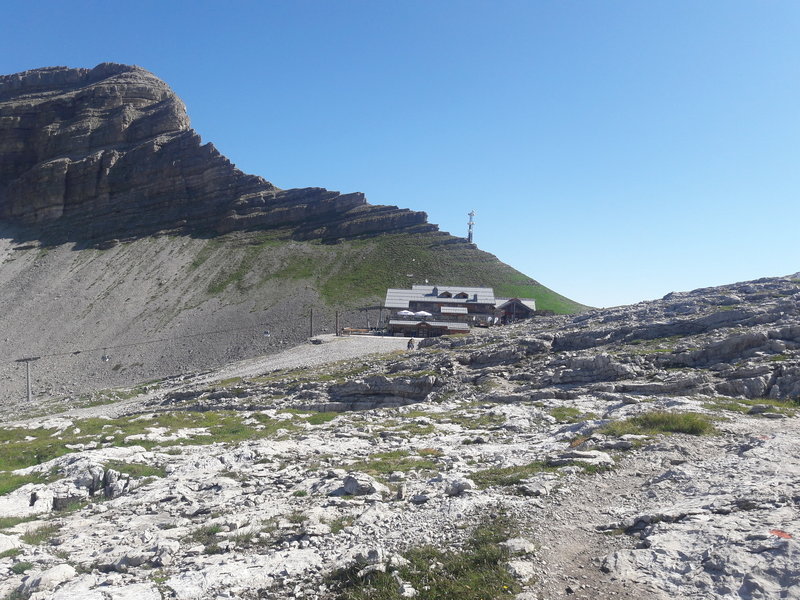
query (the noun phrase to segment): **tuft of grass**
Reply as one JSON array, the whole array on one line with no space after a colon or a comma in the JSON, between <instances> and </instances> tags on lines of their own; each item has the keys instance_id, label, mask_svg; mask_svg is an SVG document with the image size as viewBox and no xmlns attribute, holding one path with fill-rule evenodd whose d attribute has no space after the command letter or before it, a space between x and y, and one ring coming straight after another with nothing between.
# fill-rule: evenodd
<instances>
[{"instance_id":1,"label":"tuft of grass","mask_svg":"<svg viewBox=\"0 0 800 600\"><path fill-rule=\"evenodd\" d=\"M608 424L599 430L601 434L616 436L620 436L628 434L647 435L655 435L663 433L683 433L693 435L702 435L711 434L716 432L714 425L706 415L690 412L681 413L677 412L655 411Z\"/></svg>"},{"instance_id":2,"label":"tuft of grass","mask_svg":"<svg viewBox=\"0 0 800 600\"><path fill-rule=\"evenodd\" d=\"M703 407L709 410L724 410L741 413L748 413L752 406L764 404L772 407L773 411L790 416L795 416L800 408L800 401L770 399L766 398L749 399L722 397L717 397L703 404Z\"/></svg>"},{"instance_id":3,"label":"tuft of grass","mask_svg":"<svg viewBox=\"0 0 800 600\"><path fill-rule=\"evenodd\" d=\"M396 450L373 454L367 460L356 463L350 466L354 470L362 471L371 475L388 475L393 472L397 471L406 472L413 470L436 470L436 463L431 460L425 459L421 457L411 456L407 451L401 450Z\"/></svg>"},{"instance_id":4,"label":"tuft of grass","mask_svg":"<svg viewBox=\"0 0 800 600\"><path fill-rule=\"evenodd\" d=\"M218 544L217 534L221 532L223 528L218 524L213 524L211 525L203 526L192 532L188 539L193 542L204 545L205 550L203 551L207 554L217 554L222 552L222 551Z\"/></svg>"},{"instance_id":5,"label":"tuft of grass","mask_svg":"<svg viewBox=\"0 0 800 600\"><path fill-rule=\"evenodd\" d=\"M57 478L53 473L48 475L38 474L20 475L7 472L0 472L0 496L11 492L29 483L33 483L40 484L52 482Z\"/></svg>"},{"instance_id":6,"label":"tuft of grass","mask_svg":"<svg viewBox=\"0 0 800 600\"><path fill-rule=\"evenodd\" d=\"M11 571L17 575L22 574L34 567L34 563L23 561L15 563L11 568Z\"/></svg>"},{"instance_id":7,"label":"tuft of grass","mask_svg":"<svg viewBox=\"0 0 800 600\"><path fill-rule=\"evenodd\" d=\"M442 450L434 448L422 448L417 451L418 455L422 457L439 457L444 455L444 452Z\"/></svg>"},{"instance_id":8,"label":"tuft of grass","mask_svg":"<svg viewBox=\"0 0 800 600\"><path fill-rule=\"evenodd\" d=\"M583 413L578 409L573 407L559 406L550 410L549 414L561 423L575 423L587 420L597 419L597 415L593 413Z\"/></svg>"},{"instance_id":9,"label":"tuft of grass","mask_svg":"<svg viewBox=\"0 0 800 600\"><path fill-rule=\"evenodd\" d=\"M477 471L473 473L470 477L480 489L496 486L507 486L516 485L536 474L542 472L556 472L558 468L548 465L542 461L534 461L524 465L500 468L490 468Z\"/></svg>"},{"instance_id":10,"label":"tuft of grass","mask_svg":"<svg viewBox=\"0 0 800 600\"><path fill-rule=\"evenodd\" d=\"M505 566L509 558L509 551L499 544L510 537L514 526L506 516L500 515L475 529L463 548L458 551L443 551L430 545L409 550L403 555L410 563L399 570L399 577L417 590L417 600L486 600L512 596L520 591L521 587ZM359 566L333 573L329 580L338 593L337 600L399 600L403 597L393 574L376 572L358 578Z\"/></svg>"},{"instance_id":11,"label":"tuft of grass","mask_svg":"<svg viewBox=\"0 0 800 600\"><path fill-rule=\"evenodd\" d=\"M19 538L25 543L31 545L38 545L50 540L59 532L61 528L60 525L53 523L48 523L34 530L25 533Z\"/></svg>"},{"instance_id":12,"label":"tuft of grass","mask_svg":"<svg viewBox=\"0 0 800 600\"><path fill-rule=\"evenodd\" d=\"M303 419L308 423L312 425L321 425L331 421L340 415L336 412L320 412L312 410L292 409L281 409L278 413L286 413L296 415Z\"/></svg>"},{"instance_id":13,"label":"tuft of grass","mask_svg":"<svg viewBox=\"0 0 800 600\"><path fill-rule=\"evenodd\" d=\"M773 355L767 358L767 361L772 362L780 362L788 360L790 357L786 354L776 354L778 355Z\"/></svg>"},{"instance_id":14,"label":"tuft of grass","mask_svg":"<svg viewBox=\"0 0 800 600\"><path fill-rule=\"evenodd\" d=\"M342 531L346 527L352 525L354 521L354 517L338 517L329 523L332 534L336 534Z\"/></svg>"},{"instance_id":15,"label":"tuft of grass","mask_svg":"<svg viewBox=\"0 0 800 600\"><path fill-rule=\"evenodd\" d=\"M7 558L12 558L17 556L22 553L22 550L18 548L11 548L5 551L0 552L0 559Z\"/></svg>"},{"instance_id":16,"label":"tuft of grass","mask_svg":"<svg viewBox=\"0 0 800 600\"><path fill-rule=\"evenodd\" d=\"M0 530L9 529L21 523L37 520L38 516L33 516L19 517L0 517Z\"/></svg>"},{"instance_id":17,"label":"tuft of grass","mask_svg":"<svg viewBox=\"0 0 800 600\"><path fill-rule=\"evenodd\" d=\"M300 524L306 521L307 517L302 511L295 511L286 516L286 520L294 524Z\"/></svg>"},{"instance_id":18,"label":"tuft of grass","mask_svg":"<svg viewBox=\"0 0 800 600\"><path fill-rule=\"evenodd\" d=\"M132 477L156 477L161 478L166 476L166 472L164 468L159 466L155 466L137 463L128 463L120 461L110 461L105 464L105 468L110 468Z\"/></svg>"}]
</instances>

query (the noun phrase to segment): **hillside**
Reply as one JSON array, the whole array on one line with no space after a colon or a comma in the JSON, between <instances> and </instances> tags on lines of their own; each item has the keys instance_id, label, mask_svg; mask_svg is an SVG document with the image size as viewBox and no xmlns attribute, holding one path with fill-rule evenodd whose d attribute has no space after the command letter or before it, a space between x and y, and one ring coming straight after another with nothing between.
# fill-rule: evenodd
<instances>
[{"instance_id":1,"label":"hillside","mask_svg":"<svg viewBox=\"0 0 800 600\"><path fill-rule=\"evenodd\" d=\"M93 405L92 399L58 407L46 401L3 411L0 446L0 597L58 600L66 598L118 598L363 600L596 599L772 600L800 598L797 538L800 532L798 419L800 415L800 279L795 275L672 294L660 300L566 316L553 316L468 335L430 339L408 353L401 338L323 336L321 345L300 345L280 354L228 365L222 370L155 382L112 404Z\"/></svg>"},{"instance_id":2,"label":"hillside","mask_svg":"<svg viewBox=\"0 0 800 600\"><path fill-rule=\"evenodd\" d=\"M139 67L105 63L92 69L46 68L0 77L0 330L0 399L24 397L24 366L15 360L31 356L43 357L32 366L34 393L62 397L221 365L229 361L271 352L304 341L310 334L333 330L337 310L344 325L375 325L381 314L359 309L380 304L387 288L431 280L444 284L493 286L498 295L536 297L540 308L566 314L586 308L557 294L461 239L439 231L422 212L369 204L361 193L344 194L319 188L281 190L261 177L242 173L191 129L184 105L166 83Z\"/></svg>"},{"instance_id":3,"label":"hillside","mask_svg":"<svg viewBox=\"0 0 800 600\"><path fill-rule=\"evenodd\" d=\"M310 311L314 311L313 334L334 331L336 310L340 313L340 325L375 326L380 316L378 309L358 310L379 305L387 287L421 282L426 278L495 286L499 293L537 296L541 306L564 312L581 308L461 240L440 232L388 234L330 244L317 240L291 240L287 231L238 232L206 239L183 235L145 237L106 249L76 248L69 244L22 249L8 239L0 240L0 326L3 331L0 376L4 398L24 399L24 366L13 361L24 356L45 356L33 366L33 393L60 397L75 396L97 389L132 384L166 376L218 366L232 360L268 353L305 341L310 332Z\"/></svg>"}]
</instances>

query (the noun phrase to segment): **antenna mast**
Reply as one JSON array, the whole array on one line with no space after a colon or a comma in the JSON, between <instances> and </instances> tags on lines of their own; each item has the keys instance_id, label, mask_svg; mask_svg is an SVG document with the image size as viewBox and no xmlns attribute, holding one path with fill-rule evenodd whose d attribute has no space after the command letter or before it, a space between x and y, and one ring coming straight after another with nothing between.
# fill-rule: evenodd
<instances>
[{"instance_id":1,"label":"antenna mast","mask_svg":"<svg viewBox=\"0 0 800 600\"><path fill-rule=\"evenodd\" d=\"M468 222L468 242L471 243L473 242L473 231L475 211L474 212L474 208L468 215L470 218Z\"/></svg>"}]
</instances>

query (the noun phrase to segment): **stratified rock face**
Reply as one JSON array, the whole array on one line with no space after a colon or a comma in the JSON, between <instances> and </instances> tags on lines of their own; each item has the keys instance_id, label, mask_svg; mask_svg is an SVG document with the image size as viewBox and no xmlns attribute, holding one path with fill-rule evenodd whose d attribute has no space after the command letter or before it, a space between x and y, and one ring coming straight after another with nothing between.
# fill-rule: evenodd
<instances>
[{"instance_id":1,"label":"stratified rock face","mask_svg":"<svg viewBox=\"0 0 800 600\"><path fill-rule=\"evenodd\" d=\"M46 68L0 77L0 219L44 231L57 240L127 238L164 231L220 233L249 228L295 227L299 237L342 237L414 227L435 228L426 223L426 213L368 205L362 193L345 195L319 188L280 190L261 177L244 174L210 144L204 144L191 128L184 105L167 84L140 67L104 63L92 69Z\"/></svg>"}]
</instances>

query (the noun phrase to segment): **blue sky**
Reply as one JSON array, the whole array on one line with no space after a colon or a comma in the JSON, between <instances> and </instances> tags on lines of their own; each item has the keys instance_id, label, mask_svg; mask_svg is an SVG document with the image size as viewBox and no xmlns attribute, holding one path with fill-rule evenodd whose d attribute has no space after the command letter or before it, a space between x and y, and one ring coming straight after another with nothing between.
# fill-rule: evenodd
<instances>
[{"instance_id":1,"label":"blue sky","mask_svg":"<svg viewBox=\"0 0 800 600\"><path fill-rule=\"evenodd\" d=\"M423 210L444 230L465 236L468 210L477 211L475 237L478 246L568 297L595 306L610 306L659 297L669 292L800 271L797 231L800 220L800 3L793 1L688 0L572 1L365 1L155 2L22 2L6 0L0 31L0 74L53 65L90 67L104 61L139 64L168 82L186 103L194 128L243 170L263 176L282 188L318 186L345 192L363 191L371 202Z\"/></svg>"}]
</instances>

